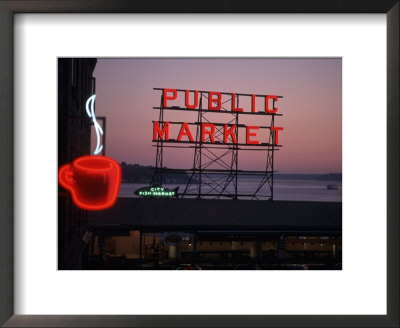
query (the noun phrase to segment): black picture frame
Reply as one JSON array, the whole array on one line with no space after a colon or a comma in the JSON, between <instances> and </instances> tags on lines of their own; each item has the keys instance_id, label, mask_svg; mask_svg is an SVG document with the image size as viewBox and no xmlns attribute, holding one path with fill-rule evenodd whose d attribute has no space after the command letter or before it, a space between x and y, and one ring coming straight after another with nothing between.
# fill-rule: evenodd
<instances>
[{"instance_id":1,"label":"black picture frame","mask_svg":"<svg viewBox=\"0 0 400 328\"><path fill-rule=\"evenodd\" d=\"M90 1L54 0L23 1L17 0L0 0L0 139L0 323L6 327L181 327L344 327L399 327L399 167L399 32L399 0L274 0L270 1L250 0L205 0L199 1L177 0L168 1L162 0L94 0ZM387 17L387 315L367 315L363 316L351 315L297 315L287 316L279 315L257 316L201 315L161 315L157 316L141 315L96 316L78 315L14 315L13 280L13 208L14 204L13 185L13 156L14 152L13 135L13 18L15 13L385 13Z\"/></svg>"}]
</instances>

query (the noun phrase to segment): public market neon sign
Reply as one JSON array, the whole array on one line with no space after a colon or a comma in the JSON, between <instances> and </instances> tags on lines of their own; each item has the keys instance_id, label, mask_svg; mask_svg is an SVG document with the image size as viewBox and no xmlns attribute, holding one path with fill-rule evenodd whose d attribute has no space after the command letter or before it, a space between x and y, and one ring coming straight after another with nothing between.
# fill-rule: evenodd
<instances>
[{"instance_id":1,"label":"public market neon sign","mask_svg":"<svg viewBox=\"0 0 400 328\"><path fill-rule=\"evenodd\" d=\"M278 115L279 108L275 105L282 97L275 95L265 95L247 94L227 93L212 91L184 90L165 88L163 89L156 89L163 91L162 101L163 109L170 110L180 110L228 113L237 114ZM238 144L238 124L226 124L206 122L201 122L200 130L202 143L216 143L216 133L223 130L223 144ZM176 122L172 124L180 124L179 134L178 132L176 139L170 139L170 127L172 122L168 121L163 122L157 121L153 121L153 141L164 141L185 142L194 143L195 139L190 125L197 125L200 123ZM245 145L260 145L261 128L271 129L267 133L273 132L273 142L269 145L274 146L279 145L279 134L284 128L280 126L276 126L240 125L246 129ZM239 106L239 97L251 97L249 109ZM204 94L208 99L206 109L200 108L200 101ZM262 97L263 110L261 111L256 109L256 105ZM180 107L175 105L178 100L183 101L182 97L184 97L184 107ZM227 111L223 105L230 100L230 107ZM229 99L223 101L223 97L229 96ZM222 142L218 141L219 145ZM181 93L180 97L177 95Z\"/></svg>"}]
</instances>

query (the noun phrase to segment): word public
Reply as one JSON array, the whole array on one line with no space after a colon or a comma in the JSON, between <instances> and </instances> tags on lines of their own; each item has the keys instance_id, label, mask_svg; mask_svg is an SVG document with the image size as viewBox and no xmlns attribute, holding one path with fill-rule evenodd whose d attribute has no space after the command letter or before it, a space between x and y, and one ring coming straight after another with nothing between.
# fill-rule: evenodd
<instances>
[{"instance_id":1,"label":"word public","mask_svg":"<svg viewBox=\"0 0 400 328\"><path fill-rule=\"evenodd\" d=\"M187 90L167 89L163 89L162 103L164 108L170 110L178 109L180 110L185 109L195 111L201 110L204 111L230 113L222 105L228 101L223 101L222 95L226 95L230 96L231 112L236 114L245 113L253 113L262 114L263 112L256 112L256 99L260 97L265 98L264 103L264 114L269 115L277 114L279 109L275 104L280 98L275 95L269 95L261 96L253 94L246 95L233 93L225 93L213 91L201 91L201 94L208 93L208 109L200 108L200 99L198 90ZM223 144L231 143L238 144L238 126L235 124L222 124L223 131L215 126L221 126L221 123L215 124L209 122L205 123L201 123L201 142L205 142L216 143L216 132L223 135ZM267 128L268 134L273 133L273 138L275 146L279 144L279 132L285 128L276 126L244 126L246 131L246 136L245 140L247 145L255 145L260 144L259 135L260 128ZM158 121L153 121L153 141L162 140L168 141L170 137L170 122L166 121L162 122ZM187 122L179 122L181 125L176 141L195 142L193 136L192 132ZM238 97L251 96L251 106L250 111L243 108L238 105ZM178 99L178 91L185 92L184 107L173 106L173 101ZM191 103L190 99L191 93L194 97Z\"/></svg>"}]
</instances>

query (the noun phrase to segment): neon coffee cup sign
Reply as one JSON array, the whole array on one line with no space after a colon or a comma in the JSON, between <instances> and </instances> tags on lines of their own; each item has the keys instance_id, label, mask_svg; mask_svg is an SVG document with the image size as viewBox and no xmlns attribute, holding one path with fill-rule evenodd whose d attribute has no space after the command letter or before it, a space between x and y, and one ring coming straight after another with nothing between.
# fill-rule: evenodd
<instances>
[{"instance_id":1,"label":"neon coffee cup sign","mask_svg":"<svg viewBox=\"0 0 400 328\"><path fill-rule=\"evenodd\" d=\"M82 156L76 159L70 164L66 164L60 167L59 172L59 183L71 193L72 200L77 207L88 210L103 210L112 207L115 203L118 196L121 180L121 168L118 162L109 157L97 155L103 150L100 138L104 133L99 123L97 122L94 110L95 94L86 101L86 110L87 114L92 120L96 131L97 143L94 151L94 155Z\"/></svg>"}]
</instances>

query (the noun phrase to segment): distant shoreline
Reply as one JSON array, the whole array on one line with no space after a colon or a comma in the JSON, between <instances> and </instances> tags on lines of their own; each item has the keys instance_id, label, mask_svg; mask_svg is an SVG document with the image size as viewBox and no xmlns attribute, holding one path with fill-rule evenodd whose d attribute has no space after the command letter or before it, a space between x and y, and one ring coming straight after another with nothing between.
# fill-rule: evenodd
<instances>
[{"instance_id":1,"label":"distant shoreline","mask_svg":"<svg viewBox=\"0 0 400 328\"><path fill-rule=\"evenodd\" d=\"M328 181L342 181L342 173L338 173L318 174L286 174L274 173L274 178L293 180L307 180Z\"/></svg>"},{"instance_id":2,"label":"distant shoreline","mask_svg":"<svg viewBox=\"0 0 400 328\"><path fill-rule=\"evenodd\" d=\"M151 181L155 170L154 166L144 166L137 164L128 164L125 162L121 162L122 172L122 178L123 182L140 183L147 183ZM342 181L342 173L311 174L281 173L274 173L274 178L284 180L304 180L327 181ZM163 177L164 183L186 183L190 178L190 171L189 169L185 172L164 172ZM259 179L264 175L246 175L246 179ZM222 173L220 174L214 174L215 177L226 175ZM239 173L237 177L241 178L244 176Z\"/></svg>"}]
</instances>

